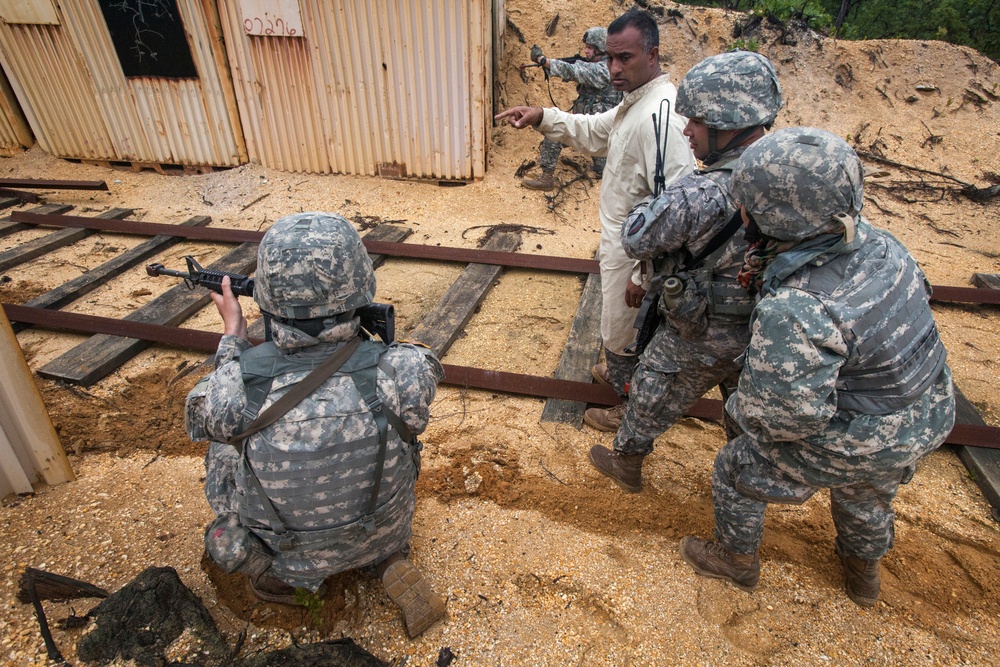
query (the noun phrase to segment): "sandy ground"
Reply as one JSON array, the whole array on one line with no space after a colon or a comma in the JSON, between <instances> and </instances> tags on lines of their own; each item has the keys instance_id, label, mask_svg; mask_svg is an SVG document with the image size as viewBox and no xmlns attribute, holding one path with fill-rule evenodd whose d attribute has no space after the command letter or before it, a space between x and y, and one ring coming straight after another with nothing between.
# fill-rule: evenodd
<instances>
[{"instance_id":1,"label":"sandy ground","mask_svg":"<svg viewBox=\"0 0 1000 667\"><path fill-rule=\"evenodd\" d=\"M210 578L201 567L201 531L211 514L201 494L203 443L190 443L183 434L183 398L202 372L203 355L154 346L87 390L37 381L79 480L6 501L0 512L0 538L7 547L0 588L0 663L20 666L48 664L32 611L14 599L23 568L42 568L116 590L148 566L172 566L207 606L231 641L246 628L244 653L345 635L394 664L434 665L441 647L450 647L462 665L763 665L890 664L991 665L1000 660L1000 530L974 481L949 448L929 456L897 500L896 546L883 562L883 596L877 607L863 611L845 597L825 493L799 508L771 508L762 545L762 583L754 595L694 575L676 554L683 534L711 535L710 463L725 437L718 424L685 418L661 438L646 465L644 493L627 496L590 467L585 454L595 442L610 446L612 435L540 421L542 401L443 386L432 409L414 527L413 559L448 598L448 618L415 641L407 640L397 612L376 583L360 572L339 577L318 618L252 600L238 582ZM761 37L762 49L776 64L787 98L777 126L817 125L846 137L860 150L926 171L907 171L867 158L868 168L889 172L866 186L866 215L901 238L935 284L967 286L973 272L998 273L999 200L979 204L957 194L961 182L984 188L1000 181L999 67L974 52L936 42L843 42L771 29ZM577 181L552 206L540 195L520 188L514 173L524 160L537 159L538 134L497 127L486 179L460 188L355 177L288 174L251 165L204 175L174 176L70 163L36 149L0 161L0 175L107 181L109 193L49 192L45 197L92 216L113 207L135 208L134 220L178 223L193 215L210 215L216 227L264 229L280 215L305 210L337 211L364 227L385 220L411 227L413 243L474 247L490 225L526 226L521 252L592 258L599 240L597 184ZM503 276L444 361L479 368L545 375L555 371L581 293L579 277L511 270ZM580 0L507 1L508 14L527 42L507 33L507 61L500 74L502 104L551 104L537 69L523 82L517 69L534 41L554 56L575 53L585 28L606 24L623 9L615 2ZM958 385L993 425L1000 425L996 354L1000 322L995 308L937 304L934 309ZM5 273L0 301L21 304L140 243L137 237L98 234ZM431 309L462 269L454 265L391 259L378 272L378 299L396 304L400 338ZM683 7L661 25L663 63L676 82L698 60L728 47L737 14ZM172 278L148 279L140 267L65 309L120 318L174 285ZM35 370L83 340L81 336L29 329L17 336L30 367ZM180 242L156 260L177 267L191 253L204 265L228 251L223 245ZM219 332L218 314L208 307L183 326ZM50 621L91 608L87 600L47 606ZM72 664L80 630L56 630L55 639ZM0 239L0 251L48 233L35 229ZM552 95L566 109L575 95L571 85L552 81ZM578 174L569 164L556 173L564 183ZM562 156L585 166L587 160L567 149ZM561 16L551 37L544 30L556 13Z\"/></svg>"}]
</instances>

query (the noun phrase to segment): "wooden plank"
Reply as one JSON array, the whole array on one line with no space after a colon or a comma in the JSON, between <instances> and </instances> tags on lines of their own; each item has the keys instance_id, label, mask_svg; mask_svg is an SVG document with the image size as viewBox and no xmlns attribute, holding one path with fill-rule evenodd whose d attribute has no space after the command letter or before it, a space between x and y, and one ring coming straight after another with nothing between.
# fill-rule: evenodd
<instances>
[{"instance_id":1,"label":"wooden plank","mask_svg":"<svg viewBox=\"0 0 1000 667\"><path fill-rule=\"evenodd\" d=\"M41 200L40 196L36 194L7 188L0 188L0 196L13 198L16 202L23 203L27 202L32 203L36 203Z\"/></svg>"},{"instance_id":2,"label":"wooden plank","mask_svg":"<svg viewBox=\"0 0 1000 667\"><path fill-rule=\"evenodd\" d=\"M371 241L395 243L402 242L412 234L412 229L398 225L384 224L374 228L362 236L365 242ZM385 261L388 255L368 253L374 268L379 268Z\"/></svg>"},{"instance_id":3,"label":"wooden plank","mask_svg":"<svg viewBox=\"0 0 1000 667\"><path fill-rule=\"evenodd\" d=\"M426 345L440 358L446 353L492 288L495 281L504 270L501 266L489 264L470 264L445 294L438 303L406 337ZM492 235L483 248L492 251L513 252L519 247L521 240L519 233L505 232Z\"/></svg>"},{"instance_id":4,"label":"wooden plank","mask_svg":"<svg viewBox=\"0 0 1000 667\"><path fill-rule=\"evenodd\" d=\"M955 451L967 468L993 509L993 517L1000 521L1000 450L978 447L954 446ZM955 389L957 414L955 422L961 424L986 425L977 409L962 393L956 385ZM991 274L975 272L971 282L979 288L992 289L1000 289L1000 274Z\"/></svg>"},{"instance_id":5,"label":"wooden plank","mask_svg":"<svg viewBox=\"0 0 1000 667\"><path fill-rule=\"evenodd\" d=\"M109 189L105 181L60 180L40 179L20 179L0 178L0 187L55 189L86 190L99 190L106 191Z\"/></svg>"},{"instance_id":6,"label":"wooden plank","mask_svg":"<svg viewBox=\"0 0 1000 667\"><path fill-rule=\"evenodd\" d=\"M111 280L137 264L173 245L180 239L176 237L164 235L154 237L66 283L23 304L30 307L58 309L78 299ZM194 216L179 224L189 226L205 226L211 221L211 216ZM18 332L30 327L29 323L13 323L14 331Z\"/></svg>"},{"instance_id":7,"label":"wooden plank","mask_svg":"<svg viewBox=\"0 0 1000 667\"><path fill-rule=\"evenodd\" d=\"M10 215L0 218L0 237L6 236L13 233L27 229L34 228L35 225L25 223L13 222ZM39 214L61 214L73 209L73 205L50 204L46 204L27 211L28 213Z\"/></svg>"},{"instance_id":8,"label":"wooden plank","mask_svg":"<svg viewBox=\"0 0 1000 667\"><path fill-rule=\"evenodd\" d=\"M0 253L0 272L5 271L59 248L64 247L93 234L92 230L67 228L56 231L46 236L37 238ZM132 214L133 209L125 209L115 208L94 217L105 219L123 219Z\"/></svg>"},{"instance_id":9,"label":"wooden plank","mask_svg":"<svg viewBox=\"0 0 1000 667\"><path fill-rule=\"evenodd\" d=\"M558 367L555 373L555 378L584 382L592 380L591 369L598 360L600 355L601 279L599 274L590 274L585 284L569 336ZM587 403L558 399L547 399L541 417L542 422L558 422L572 425L579 429L583 423L583 414L587 407Z\"/></svg>"},{"instance_id":10,"label":"wooden plank","mask_svg":"<svg viewBox=\"0 0 1000 667\"><path fill-rule=\"evenodd\" d=\"M137 339L98 334L56 358L37 371L41 377L88 386L100 380L147 347L149 342ZM178 325L209 302L209 291L203 288L189 289L181 283L128 315L124 320L173 326ZM247 274L255 269L257 244L245 243L208 267L215 270Z\"/></svg>"},{"instance_id":11,"label":"wooden plank","mask_svg":"<svg viewBox=\"0 0 1000 667\"><path fill-rule=\"evenodd\" d=\"M4 197L0 199L0 209L5 209L17 205L21 203L20 199L16 197Z\"/></svg>"},{"instance_id":12,"label":"wooden plank","mask_svg":"<svg viewBox=\"0 0 1000 667\"><path fill-rule=\"evenodd\" d=\"M976 287L994 289L1000 289L1000 274L977 273L973 273L972 282Z\"/></svg>"},{"instance_id":13,"label":"wooden plank","mask_svg":"<svg viewBox=\"0 0 1000 667\"><path fill-rule=\"evenodd\" d=\"M955 445L953 447L960 459L969 471L970 475L981 489L986 499L993 508L993 516L1000 521L1000 449ZM969 424L983 426L987 425L976 408L955 385L956 409L956 424Z\"/></svg>"},{"instance_id":14,"label":"wooden plank","mask_svg":"<svg viewBox=\"0 0 1000 667\"><path fill-rule=\"evenodd\" d=\"M51 485L74 480L75 476L64 451L33 377L5 314L0 312L0 366L3 370L3 380L0 384L0 413L3 417L0 427L11 449L16 455L20 469L29 482L41 481ZM3 474L9 479L13 478L4 469Z\"/></svg>"}]
</instances>

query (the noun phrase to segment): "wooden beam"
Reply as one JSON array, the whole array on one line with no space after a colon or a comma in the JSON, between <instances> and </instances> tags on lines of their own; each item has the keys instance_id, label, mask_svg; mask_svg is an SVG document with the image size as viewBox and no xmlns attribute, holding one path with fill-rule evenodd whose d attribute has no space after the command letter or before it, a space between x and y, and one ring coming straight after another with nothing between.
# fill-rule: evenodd
<instances>
[{"instance_id":1,"label":"wooden beam","mask_svg":"<svg viewBox=\"0 0 1000 667\"><path fill-rule=\"evenodd\" d=\"M5 443L11 449L3 459L4 475L9 481L19 475L7 473L6 466L18 464L25 479L32 483L39 481L52 485L74 480L75 476L56 432L51 422L49 415L5 313L0 312L0 366L3 370L3 380L0 384L0 428L3 432ZM15 455L16 461L12 462L10 452Z\"/></svg>"},{"instance_id":2,"label":"wooden beam","mask_svg":"<svg viewBox=\"0 0 1000 667\"><path fill-rule=\"evenodd\" d=\"M488 264L470 264L448 290L438 303L406 337L412 340L418 341L428 346L439 358L444 355L465 327L492 288L494 283L504 270L503 266ZM483 248L491 251L514 252L521 243L520 233L504 232L492 235Z\"/></svg>"},{"instance_id":3,"label":"wooden beam","mask_svg":"<svg viewBox=\"0 0 1000 667\"><path fill-rule=\"evenodd\" d=\"M0 253L0 272L6 271L13 267L34 259L44 254L71 244L93 234L93 230L68 228L53 232L46 236L37 238ZM102 219L123 219L132 214L133 209L114 208L95 217Z\"/></svg>"},{"instance_id":4,"label":"wooden beam","mask_svg":"<svg viewBox=\"0 0 1000 667\"><path fill-rule=\"evenodd\" d=\"M992 273L994 274L980 273L973 273L972 283L979 288L986 288L1000 290L1000 274Z\"/></svg>"},{"instance_id":5,"label":"wooden beam","mask_svg":"<svg viewBox=\"0 0 1000 667\"><path fill-rule=\"evenodd\" d=\"M25 303L28 307L58 309L78 299L111 280L137 264L175 244L179 239L173 236L161 235L150 239L68 282ZM194 216L179 224L189 226L203 226L208 224L212 219L208 216ZM17 322L12 324L15 332L30 328L30 324Z\"/></svg>"},{"instance_id":6,"label":"wooden beam","mask_svg":"<svg viewBox=\"0 0 1000 667\"><path fill-rule=\"evenodd\" d=\"M953 445L954 450L969 471L970 475L983 492L984 496L993 508L993 515L1000 521L1000 449L957 445ZM976 408L955 385L956 409L956 428L960 425L988 426Z\"/></svg>"},{"instance_id":7,"label":"wooden beam","mask_svg":"<svg viewBox=\"0 0 1000 667\"><path fill-rule=\"evenodd\" d=\"M591 369L598 360L600 355L601 279L599 274L590 274L587 278L573 323L571 331L555 374L556 378L583 382L592 381ZM584 402L550 398L545 402L540 421L566 423L581 429L583 422L583 414L588 406Z\"/></svg>"}]
</instances>

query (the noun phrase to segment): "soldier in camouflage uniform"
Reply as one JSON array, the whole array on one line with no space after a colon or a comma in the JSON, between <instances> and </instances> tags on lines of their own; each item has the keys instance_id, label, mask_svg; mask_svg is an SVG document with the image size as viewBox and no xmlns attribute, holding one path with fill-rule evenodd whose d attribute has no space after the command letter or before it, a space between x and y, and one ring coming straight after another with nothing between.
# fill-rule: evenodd
<instances>
[{"instance_id":1,"label":"soldier in camouflage uniform","mask_svg":"<svg viewBox=\"0 0 1000 667\"><path fill-rule=\"evenodd\" d=\"M368 567L379 576L389 596L401 608L410 637L420 634L444 614L445 603L406 557L415 503L414 485L419 469L419 435L427 427L430 405L444 370L430 351L402 343L385 344L359 335L357 308L372 303L376 286L372 264L356 231L344 217L323 213L304 213L282 217L267 231L259 247L254 299L269 318L273 341L252 348L246 337L246 319L225 278L222 296L212 294L226 327L215 360L217 369L191 390L186 403L186 429L192 440L211 440L206 460L206 498L218 517L205 530L206 553L226 572L244 572L255 594L264 600L294 604L296 588L318 592L327 577L348 570ZM284 412L273 422L256 419L319 365L339 353L347 359L315 389Z\"/></svg>"},{"instance_id":2,"label":"soldier in camouflage uniform","mask_svg":"<svg viewBox=\"0 0 1000 667\"><path fill-rule=\"evenodd\" d=\"M880 591L879 561L893 545L893 501L899 486L911 480L917 460L941 445L953 426L955 406L951 376L929 304L930 285L912 257L890 233L873 227L860 214L863 202L863 165L847 143L826 131L809 128L787 128L762 139L745 151L732 176L732 196L743 206L750 246L740 280L760 294L752 319L752 337L737 391L725 406L744 432L718 453L712 477L716 543L686 536L680 543L680 555L701 575L728 580L744 590L753 591L759 581L758 547L762 538L765 511L768 503L801 504L822 488L829 488L836 535L835 548L845 570L847 596L860 606L874 606Z\"/></svg>"},{"instance_id":3,"label":"soldier in camouflage uniform","mask_svg":"<svg viewBox=\"0 0 1000 667\"><path fill-rule=\"evenodd\" d=\"M597 114L615 107L622 101L622 93L612 88L606 53L607 29L603 27L591 27L583 35L584 48L583 57L574 62L545 57L537 45L532 48L531 59L552 74L565 80L577 82L578 95L571 108L571 113L586 114ZM522 180L522 185L528 189L548 191L554 188L553 176L561 152L565 145L545 137L541 142L539 164L543 172L539 178ZM593 156L593 168L599 179L602 175L607 159L603 156Z\"/></svg>"},{"instance_id":4,"label":"soldier in camouflage uniform","mask_svg":"<svg viewBox=\"0 0 1000 667\"><path fill-rule=\"evenodd\" d=\"M761 54L739 51L710 56L689 70L678 88L676 111L690 119L683 133L705 168L671 183L659 196L650 198L632 210L621 231L622 246L630 257L652 261L657 275L646 297L647 308L658 308L663 317L641 355L630 380L630 392L612 450L596 445L589 454L593 465L629 493L641 491L641 462L653 449L653 442L713 387L720 384L725 393L736 388L740 367L738 360L749 341L749 317L755 301L736 280L747 247L738 211L729 192L731 171L745 148L764 135L782 106L781 89L772 64ZM672 285L683 285L681 295L660 295ZM598 430L615 430L612 423L607 429L587 421ZM664 282L669 276L681 281Z\"/></svg>"}]
</instances>

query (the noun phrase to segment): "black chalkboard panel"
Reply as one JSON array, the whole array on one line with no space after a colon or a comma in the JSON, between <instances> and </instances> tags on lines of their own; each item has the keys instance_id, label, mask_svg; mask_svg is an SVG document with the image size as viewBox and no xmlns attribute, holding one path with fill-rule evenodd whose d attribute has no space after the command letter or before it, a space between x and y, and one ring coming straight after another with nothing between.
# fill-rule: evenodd
<instances>
[{"instance_id":1,"label":"black chalkboard panel","mask_svg":"<svg viewBox=\"0 0 1000 667\"><path fill-rule=\"evenodd\" d=\"M197 78L197 73L177 6L176 0L98 0L116 50L121 66L126 77Z\"/></svg>"}]
</instances>

